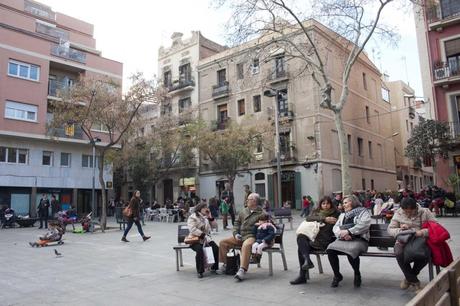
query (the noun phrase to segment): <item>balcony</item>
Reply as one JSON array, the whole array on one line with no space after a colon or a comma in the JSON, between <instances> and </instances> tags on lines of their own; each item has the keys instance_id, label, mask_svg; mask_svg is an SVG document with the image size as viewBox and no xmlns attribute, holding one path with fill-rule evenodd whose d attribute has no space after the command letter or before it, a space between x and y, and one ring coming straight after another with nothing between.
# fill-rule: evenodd
<instances>
[{"instance_id":1,"label":"balcony","mask_svg":"<svg viewBox=\"0 0 460 306\"><path fill-rule=\"evenodd\" d=\"M283 163L293 163L297 161L296 157L295 156L292 151L293 150L289 150L283 151L283 149L280 153L280 162ZM276 164L277 160L277 157L275 152L272 152L270 155L270 161L272 164Z\"/></svg>"},{"instance_id":2,"label":"balcony","mask_svg":"<svg viewBox=\"0 0 460 306\"><path fill-rule=\"evenodd\" d=\"M80 51L69 47L61 46L63 45L52 44L51 47L51 54L55 56L70 60L84 64L86 63L86 53Z\"/></svg>"},{"instance_id":3,"label":"balcony","mask_svg":"<svg viewBox=\"0 0 460 306\"><path fill-rule=\"evenodd\" d=\"M47 131L47 135L49 136L62 138L83 139L84 134L82 129L79 127L74 125L72 126L65 127L59 128L48 128Z\"/></svg>"},{"instance_id":4,"label":"balcony","mask_svg":"<svg viewBox=\"0 0 460 306\"><path fill-rule=\"evenodd\" d=\"M286 69L286 67L282 68L284 69L274 69L269 73L268 78L268 82L269 84L273 84L286 81L289 80L290 77L288 72Z\"/></svg>"},{"instance_id":5,"label":"balcony","mask_svg":"<svg viewBox=\"0 0 460 306\"><path fill-rule=\"evenodd\" d=\"M448 122L450 130L451 136L454 140L456 142L458 142L460 139L460 123L458 122Z\"/></svg>"},{"instance_id":6,"label":"balcony","mask_svg":"<svg viewBox=\"0 0 460 306\"><path fill-rule=\"evenodd\" d=\"M214 131L224 130L230 125L231 121L230 117L226 117L226 118L220 120L214 121L211 124L211 130Z\"/></svg>"},{"instance_id":7,"label":"balcony","mask_svg":"<svg viewBox=\"0 0 460 306\"><path fill-rule=\"evenodd\" d=\"M69 87L66 82L62 82L55 79L49 79L48 88L48 97L58 97L58 93L61 91L65 91L69 89Z\"/></svg>"},{"instance_id":8,"label":"balcony","mask_svg":"<svg viewBox=\"0 0 460 306\"><path fill-rule=\"evenodd\" d=\"M287 103L283 105L282 105L279 110L279 117L280 123L282 123L286 121L290 121L294 120L294 104L292 103Z\"/></svg>"},{"instance_id":9,"label":"balcony","mask_svg":"<svg viewBox=\"0 0 460 306\"><path fill-rule=\"evenodd\" d=\"M434 85L441 86L448 85L452 83L460 82L460 67L458 61L450 61L449 63L441 62L436 64L433 69Z\"/></svg>"},{"instance_id":10,"label":"balcony","mask_svg":"<svg viewBox=\"0 0 460 306\"><path fill-rule=\"evenodd\" d=\"M169 86L168 87L168 92L172 94L177 94L186 91L193 90L195 83L193 79L180 79L172 82L173 83Z\"/></svg>"},{"instance_id":11,"label":"balcony","mask_svg":"<svg viewBox=\"0 0 460 306\"><path fill-rule=\"evenodd\" d=\"M228 97L230 92L229 82L227 81L225 81L221 83L213 86L212 89L212 96L214 99L225 98L223 97Z\"/></svg>"},{"instance_id":12,"label":"balcony","mask_svg":"<svg viewBox=\"0 0 460 306\"><path fill-rule=\"evenodd\" d=\"M460 23L460 2L451 5L445 4L435 4L432 6L427 8L427 19L429 27L429 30L442 30L442 28L448 26Z\"/></svg>"}]
</instances>

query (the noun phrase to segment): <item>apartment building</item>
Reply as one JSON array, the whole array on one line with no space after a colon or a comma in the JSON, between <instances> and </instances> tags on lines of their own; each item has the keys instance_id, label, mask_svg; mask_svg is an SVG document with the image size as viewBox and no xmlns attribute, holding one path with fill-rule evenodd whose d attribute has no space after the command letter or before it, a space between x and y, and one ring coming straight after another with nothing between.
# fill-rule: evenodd
<instances>
[{"instance_id":1,"label":"apartment building","mask_svg":"<svg viewBox=\"0 0 460 306\"><path fill-rule=\"evenodd\" d=\"M431 104L430 108L434 118L440 121L447 122L451 125L452 133L457 145L460 132L460 55L460 2L449 0L427 1L421 14L415 14L417 37L424 95ZM445 181L449 175L456 172L460 165L460 151L458 147L450 154L448 160L439 160L436 168L435 183L446 188Z\"/></svg>"},{"instance_id":2,"label":"apartment building","mask_svg":"<svg viewBox=\"0 0 460 306\"><path fill-rule=\"evenodd\" d=\"M53 105L61 102L57 96L59 90L69 87L81 76L107 76L122 83L122 64L118 62L102 57L100 51L96 50L96 42L93 36L93 25L58 12L54 12L50 7L31 0L0 0L0 90L0 205L9 205L19 214L35 214L37 205L43 193L56 196L64 208L73 205L81 214L91 210L92 167L97 165L93 160L90 141L77 126L64 127L52 131L47 128L47 122L52 119ZM111 189L112 173L110 167L104 167L104 177ZM94 134L102 141L98 144L104 144L108 139L102 128ZM96 187L100 199L100 184L96 178Z\"/></svg>"},{"instance_id":3,"label":"apartment building","mask_svg":"<svg viewBox=\"0 0 460 306\"><path fill-rule=\"evenodd\" d=\"M433 171L429 161L425 161L420 164L415 163L404 155L404 151L413 130L419 123L422 116L417 110L420 103L415 98L415 92L409 85L400 80L391 82L387 81L384 84L390 93L387 96L392 107L391 115L393 132L392 136L394 143L396 170L398 189L403 188L408 188L414 191L419 192L423 187L433 184Z\"/></svg>"},{"instance_id":4,"label":"apartment building","mask_svg":"<svg viewBox=\"0 0 460 306\"><path fill-rule=\"evenodd\" d=\"M224 47L206 38L198 31L192 31L190 36L184 37L183 33L176 32L171 35L171 46L160 46L158 53L158 74L162 79L164 87L167 93L165 99L158 105L152 105L143 110L143 117L147 125L139 131L141 135L147 135L158 120L178 120L178 129L190 120L198 117L199 93L199 81L197 67L199 61L224 50ZM156 200L163 204L167 200L174 200L181 196L197 192L198 186L198 152L194 150L194 161L186 165L180 161L180 152L174 152L170 155L165 151L163 157L165 165L171 165L161 179L149 192L148 200ZM125 193L131 194L135 187L129 182Z\"/></svg>"},{"instance_id":5,"label":"apartment building","mask_svg":"<svg viewBox=\"0 0 460 306\"><path fill-rule=\"evenodd\" d=\"M200 61L198 68L199 74L200 115L217 129L225 129L229 122L244 123L273 122L275 105L277 103L280 119L281 180L282 201L291 201L296 208L300 208L302 195L310 195L315 199L341 189L341 168L338 135L331 112L320 107L320 91L309 74L302 73L303 65L299 59L291 57L282 47L270 45L268 41L260 38L224 51ZM348 142L353 190L397 188L391 122L389 101L381 97L383 89L379 71L366 55L362 54L355 65L350 80L350 95L343 116ZM272 146L254 148L254 161L245 172L240 173L235 182L234 192L237 205L243 205L243 186L248 185L276 207L281 204L277 202L275 140ZM306 25L320 46L320 51L327 59L326 68L332 82L334 99L339 99L344 53L343 45L335 33L314 20L310 20ZM200 166L200 196L207 198L217 195L223 187L226 178L208 160L202 159ZM263 93L268 88L277 89L278 97L266 97ZM293 35L291 39L296 40L305 39L300 35Z\"/></svg>"}]
</instances>

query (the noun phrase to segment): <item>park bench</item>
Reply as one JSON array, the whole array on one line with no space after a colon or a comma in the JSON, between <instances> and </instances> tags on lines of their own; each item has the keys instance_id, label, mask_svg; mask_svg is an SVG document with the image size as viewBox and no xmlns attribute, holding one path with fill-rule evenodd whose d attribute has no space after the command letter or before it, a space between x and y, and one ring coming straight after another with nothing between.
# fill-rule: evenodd
<instances>
[{"instance_id":1,"label":"park bench","mask_svg":"<svg viewBox=\"0 0 460 306\"><path fill-rule=\"evenodd\" d=\"M293 220L291 208L274 208L273 211L273 219L278 220L279 224L283 224L283 219L287 219L290 224L290 229L293 230Z\"/></svg>"},{"instance_id":2,"label":"park bench","mask_svg":"<svg viewBox=\"0 0 460 306\"><path fill-rule=\"evenodd\" d=\"M405 305L412 306L421 306L444 305L459 306L460 302L460 258L457 258L454 262L444 269L429 283L410 301Z\"/></svg>"},{"instance_id":3,"label":"park bench","mask_svg":"<svg viewBox=\"0 0 460 306\"><path fill-rule=\"evenodd\" d=\"M388 234L387 229L389 224L371 224L370 229L370 234L369 247L375 247L380 251L370 251L360 254L360 256L370 257L393 258L397 257L393 254L393 249L395 242L395 238ZM316 255L318 266L319 273L322 274L323 270L321 260L321 255L327 255L326 251L318 250L312 250L311 254ZM428 268L429 276L430 281L434 278L433 265L430 259ZM439 266L435 267L438 274L440 270ZM307 278L309 278L309 274L307 269ZM391 251L385 250L385 249L391 248ZM394 264L397 265L396 261L395 259Z\"/></svg>"},{"instance_id":4,"label":"park bench","mask_svg":"<svg viewBox=\"0 0 460 306\"><path fill-rule=\"evenodd\" d=\"M124 218L123 213L123 207L116 207L115 210L116 223L119 224L120 228L120 230L125 230L126 224L127 224L127 220Z\"/></svg>"},{"instance_id":5,"label":"park bench","mask_svg":"<svg viewBox=\"0 0 460 306\"><path fill-rule=\"evenodd\" d=\"M283 242L284 224L276 225L277 229L275 238L273 246L268 248L264 249L268 256L269 270L269 276L273 276L273 264L272 257L273 253L280 253L282 259L284 270L287 270L287 264ZM189 230L187 225L178 225L178 245L173 247L176 253L176 271L179 271L183 265L182 250L186 249L190 249L190 246L184 243L185 237L189 234ZM235 249L241 249L236 247ZM257 265L260 267L260 264Z\"/></svg>"}]
</instances>

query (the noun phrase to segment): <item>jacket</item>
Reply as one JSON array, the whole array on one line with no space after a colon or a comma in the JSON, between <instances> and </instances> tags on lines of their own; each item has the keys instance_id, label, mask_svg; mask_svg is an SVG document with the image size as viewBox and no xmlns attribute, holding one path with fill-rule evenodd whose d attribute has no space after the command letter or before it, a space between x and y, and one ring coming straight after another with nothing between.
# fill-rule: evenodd
<instances>
[{"instance_id":1,"label":"jacket","mask_svg":"<svg viewBox=\"0 0 460 306\"><path fill-rule=\"evenodd\" d=\"M132 215L131 219L139 219L140 217L140 200L141 199L134 197L130 200L129 206L130 206L132 211Z\"/></svg>"},{"instance_id":2,"label":"jacket","mask_svg":"<svg viewBox=\"0 0 460 306\"><path fill-rule=\"evenodd\" d=\"M362 238L368 241L370 237L369 230L371 222L369 211L366 209L353 219L354 226L348 229L351 235ZM333 227L333 232L336 237L339 238L340 228L344 222L345 213L341 213L336 223Z\"/></svg>"},{"instance_id":3,"label":"jacket","mask_svg":"<svg viewBox=\"0 0 460 306\"><path fill-rule=\"evenodd\" d=\"M192 213L187 220L187 225L189 229L190 233L190 235L200 237L204 232L205 236L209 235L211 231L211 227L208 219L204 216L198 213ZM200 243L203 243L206 238L200 239Z\"/></svg>"},{"instance_id":4,"label":"jacket","mask_svg":"<svg viewBox=\"0 0 460 306\"><path fill-rule=\"evenodd\" d=\"M319 215L318 211L314 210L308 217L307 215L306 221L311 222L316 221L324 224L324 226L320 227L320 230L317 235L314 241L309 244L316 249L325 250L330 243L335 240L335 237L333 231L334 224L330 224L325 222L325 217ZM336 209L334 212L326 217L333 217L338 218L340 214Z\"/></svg>"},{"instance_id":5,"label":"jacket","mask_svg":"<svg viewBox=\"0 0 460 306\"><path fill-rule=\"evenodd\" d=\"M424 234L424 237L428 237L428 229L422 229L423 224L428 221L436 221L429 209L423 208L419 205L417 205L417 211L414 217L408 217L405 213L402 208L399 208L394 214L388 227L387 231L391 236L396 237L399 232L402 231L401 226L403 224L405 224L412 228L416 230L422 230Z\"/></svg>"},{"instance_id":6,"label":"jacket","mask_svg":"<svg viewBox=\"0 0 460 306\"><path fill-rule=\"evenodd\" d=\"M272 243L274 239L276 234L276 230L275 226L271 223L267 222L259 225L254 225L254 233L255 231L256 242L260 243L264 242L268 244Z\"/></svg>"},{"instance_id":7,"label":"jacket","mask_svg":"<svg viewBox=\"0 0 460 306\"><path fill-rule=\"evenodd\" d=\"M443 267L447 267L451 263L453 262L453 257L450 249L446 241L450 238L450 234L443 226L438 223L434 221L426 221L422 226L423 229L427 229L429 233L428 238L426 242L431 251L432 260L433 264Z\"/></svg>"},{"instance_id":8,"label":"jacket","mask_svg":"<svg viewBox=\"0 0 460 306\"><path fill-rule=\"evenodd\" d=\"M258 221L263 212L262 208L258 207L251 211L248 207L245 207L238 215L235 221L233 229L233 237L240 233L243 241L251 237L255 237L253 231L253 227Z\"/></svg>"},{"instance_id":9,"label":"jacket","mask_svg":"<svg viewBox=\"0 0 460 306\"><path fill-rule=\"evenodd\" d=\"M48 209L50 207L50 203L48 199L41 199L38 206L38 211L41 216L47 216L49 212Z\"/></svg>"}]
</instances>

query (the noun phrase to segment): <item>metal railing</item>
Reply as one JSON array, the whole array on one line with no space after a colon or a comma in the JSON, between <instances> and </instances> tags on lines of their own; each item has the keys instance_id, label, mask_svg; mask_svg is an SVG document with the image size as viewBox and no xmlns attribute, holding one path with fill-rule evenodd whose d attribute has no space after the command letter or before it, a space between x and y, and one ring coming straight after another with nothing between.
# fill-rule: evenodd
<instances>
[{"instance_id":1,"label":"metal railing","mask_svg":"<svg viewBox=\"0 0 460 306\"><path fill-rule=\"evenodd\" d=\"M289 74L287 70L287 67L282 68L284 69L273 69L269 74L268 79L271 81L275 81L277 80L289 78Z\"/></svg>"},{"instance_id":2,"label":"metal railing","mask_svg":"<svg viewBox=\"0 0 460 306\"><path fill-rule=\"evenodd\" d=\"M219 96L228 95L230 90L229 83L228 81L225 81L221 83L213 86L212 89L212 96L214 97Z\"/></svg>"},{"instance_id":3,"label":"metal railing","mask_svg":"<svg viewBox=\"0 0 460 306\"><path fill-rule=\"evenodd\" d=\"M168 91L170 92L182 89L191 86L189 87L194 87L195 85L195 83L193 79L184 79L180 80L176 80L169 86Z\"/></svg>"},{"instance_id":4,"label":"metal railing","mask_svg":"<svg viewBox=\"0 0 460 306\"><path fill-rule=\"evenodd\" d=\"M456 76L460 75L460 66L458 61L452 61L448 63L446 62L441 62L435 65L433 69L434 79L437 81L449 78L449 77Z\"/></svg>"},{"instance_id":5,"label":"metal railing","mask_svg":"<svg viewBox=\"0 0 460 306\"><path fill-rule=\"evenodd\" d=\"M426 11L427 15L428 23L432 23L440 21L448 20L458 18L460 18L460 2L456 2L455 4L449 6L445 5L444 4L443 9L440 4L435 4L430 7L428 7Z\"/></svg>"},{"instance_id":6,"label":"metal railing","mask_svg":"<svg viewBox=\"0 0 460 306\"><path fill-rule=\"evenodd\" d=\"M48 96L57 97L58 95L58 91L64 91L69 89L69 87L66 83L58 81L59 80L53 79L49 79L48 90Z\"/></svg>"},{"instance_id":7,"label":"metal railing","mask_svg":"<svg viewBox=\"0 0 460 306\"><path fill-rule=\"evenodd\" d=\"M73 131L73 136L72 133L69 133L69 129L63 128L65 127L57 128L48 128L47 133L48 136L59 137L64 138L83 139L84 134L82 129L80 127L74 126Z\"/></svg>"},{"instance_id":8,"label":"metal railing","mask_svg":"<svg viewBox=\"0 0 460 306\"><path fill-rule=\"evenodd\" d=\"M230 117L226 117L226 118L219 120L213 122L212 125L211 129L214 131L223 130L227 128L230 124Z\"/></svg>"},{"instance_id":9,"label":"metal railing","mask_svg":"<svg viewBox=\"0 0 460 306\"><path fill-rule=\"evenodd\" d=\"M67 59L85 64L86 62L86 53L83 52L72 48L56 44L52 44L54 45L51 45L51 54L59 57Z\"/></svg>"}]
</instances>

